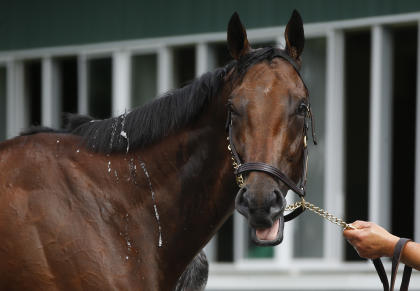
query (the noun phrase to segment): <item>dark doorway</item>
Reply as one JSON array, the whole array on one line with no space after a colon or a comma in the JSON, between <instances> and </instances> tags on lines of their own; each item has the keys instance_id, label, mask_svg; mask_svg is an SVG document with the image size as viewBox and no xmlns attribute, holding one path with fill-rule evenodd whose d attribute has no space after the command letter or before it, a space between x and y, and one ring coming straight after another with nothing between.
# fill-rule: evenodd
<instances>
[{"instance_id":1,"label":"dark doorway","mask_svg":"<svg viewBox=\"0 0 420 291\"><path fill-rule=\"evenodd\" d=\"M413 238L414 218L414 193L415 139L416 109L417 52L417 27L405 27L393 29L393 47L394 45L393 60L394 67L393 74L393 106L392 110L393 120L392 124L393 128L392 173L392 231L395 235Z\"/></svg>"},{"instance_id":2,"label":"dark doorway","mask_svg":"<svg viewBox=\"0 0 420 291\"><path fill-rule=\"evenodd\" d=\"M345 215L346 221L364 220L368 220L368 201L369 179L369 135L370 113L370 75L371 53L371 35L370 31L359 31L355 32L348 32L345 36L345 127ZM346 260L362 260L350 244L346 244L345 255Z\"/></svg>"},{"instance_id":3,"label":"dark doorway","mask_svg":"<svg viewBox=\"0 0 420 291\"><path fill-rule=\"evenodd\" d=\"M30 61L26 61L24 65L25 98L26 100L29 125L41 125L41 115L42 117L41 106L41 60L32 60Z\"/></svg>"},{"instance_id":4,"label":"dark doorway","mask_svg":"<svg viewBox=\"0 0 420 291\"><path fill-rule=\"evenodd\" d=\"M57 60L58 71L59 77L59 83L60 85L58 89L59 90L58 94L61 99L61 112L77 113L78 109L78 71L77 66L78 66L76 57L69 57L65 58L61 58Z\"/></svg>"},{"instance_id":5,"label":"dark doorway","mask_svg":"<svg viewBox=\"0 0 420 291\"><path fill-rule=\"evenodd\" d=\"M108 118L111 116L112 96L112 58L99 58L95 59L89 60L88 65L88 87L89 109L89 114L96 118L101 118L99 119Z\"/></svg>"}]
</instances>

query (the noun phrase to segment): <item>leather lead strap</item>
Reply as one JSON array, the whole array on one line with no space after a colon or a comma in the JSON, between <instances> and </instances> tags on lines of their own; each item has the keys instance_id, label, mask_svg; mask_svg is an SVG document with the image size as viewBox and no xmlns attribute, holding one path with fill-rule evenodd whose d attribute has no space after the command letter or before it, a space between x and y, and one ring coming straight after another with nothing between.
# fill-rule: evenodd
<instances>
[{"instance_id":1,"label":"leather lead strap","mask_svg":"<svg viewBox=\"0 0 420 291\"><path fill-rule=\"evenodd\" d=\"M392 268L390 281L388 284L388 279L382 262L380 258L374 259L372 260L379 277L383 285L384 291L394 291L394 287L397 273L399 264L401 258L402 252L406 244L412 240L405 238L400 238L395 247L393 256L392 261ZM401 282L400 291L407 291L408 289L412 268L409 266L405 265L402 281Z\"/></svg>"},{"instance_id":2,"label":"leather lead strap","mask_svg":"<svg viewBox=\"0 0 420 291\"><path fill-rule=\"evenodd\" d=\"M387 276L384 267L380 258L376 258L378 259L373 259L372 261L374 265L378 275L383 285L383 287L384 291L389 291L389 285Z\"/></svg>"},{"instance_id":3,"label":"leather lead strap","mask_svg":"<svg viewBox=\"0 0 420 291\"><path fill-rule=\"evenodd\" d=\"M404 269L403 276L401 284L400 291L404 291L408 290L410 279L412 271L412 268L408 266L405 265Z\"/></svg>"}]
</instances>

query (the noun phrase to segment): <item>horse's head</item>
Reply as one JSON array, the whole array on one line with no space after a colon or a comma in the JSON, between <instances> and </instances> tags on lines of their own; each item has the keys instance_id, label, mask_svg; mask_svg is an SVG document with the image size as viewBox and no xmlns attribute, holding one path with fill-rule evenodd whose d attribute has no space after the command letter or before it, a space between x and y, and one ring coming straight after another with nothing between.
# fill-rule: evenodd
<instances>
[{"instance_id":1,"label":"horse's head","mask_svg":"<svg viewBox=\"0 0 420 291\"><path fill-rule=\"evenodd\" d=\"M228 126L233 155L237 163L241 165L237 171L242 172L243 178L236 199L236 209L247 218L252 231L252 238L257 245L278 245L283 239L284 212L286 204L285 198L287 191L297 185L303 177L304 167L306 136L305 121L309 113L308 92L299 74L300 58L304 44L303 24L300 15L294 11L285 31L286 48L282 50L274 48L252 50L248 42L246 32L236 12L231 18L228 29L228 46L231 54L237 61L237 72L240 76L239 85L234 88L228 102L229 109Z\"/></svg>"}]
</instances>

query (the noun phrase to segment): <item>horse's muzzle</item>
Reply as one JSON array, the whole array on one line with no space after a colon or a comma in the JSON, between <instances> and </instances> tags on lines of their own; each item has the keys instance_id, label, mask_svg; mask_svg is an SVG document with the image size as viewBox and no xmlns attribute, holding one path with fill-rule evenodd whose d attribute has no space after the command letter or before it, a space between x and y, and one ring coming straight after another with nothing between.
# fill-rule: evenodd
<instances>
[{"instance_id":1,"label":"horse's muzzle","mask_svg":"<svg viewBox=\"0 0 420 291\"><path fill-rule=\"evenodd\" d=\"M255 244L262 246L271 246L280 244L283 239L284 219L283 214L286 203L285 199L279 190L273 189L262 191L254 191L245 186L240 189L236 197L235 204L237 211L246 217L251 228L251 237Z\"/></svg>"}]
</instances>

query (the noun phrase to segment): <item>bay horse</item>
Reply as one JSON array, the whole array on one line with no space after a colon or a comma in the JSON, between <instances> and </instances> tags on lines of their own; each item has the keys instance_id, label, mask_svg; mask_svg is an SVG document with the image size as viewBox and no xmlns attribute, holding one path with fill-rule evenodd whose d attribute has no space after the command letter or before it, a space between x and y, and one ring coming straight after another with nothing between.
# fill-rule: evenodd
<instances>
[{"instance_id":1,"label":"bay horse","mask_svg":"<svg viewBox=\"0 0 420 291\"><path fill-rule=\"evenodd\" d=\"M305 122L309 104L308 92L299 74L300 58L305 43L301 16L294 10L285 30L286 49L271 47L252 49L248 41L246 31L236 12L231 18L227 32L228 48L234 60L226 66L205 74L182 88L172 91L144 106L117 117L101 120L75 115L69 116L66 130L38 128L0 144L0 290L174 290L180 275L236 208L248 219L256 244L275 245L281 242L283 235L285 196L292 184L302 179L304 154ZM255 169L233 169L228 146L226 127L229 132L229 142L234 149L234 155L247 165L256 164ZM288 184L277 179L273 169L277 169L290 180ZM243 180L239 191L235 182L237 176Z\"/></svg>"}]
</instances>

